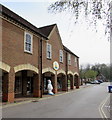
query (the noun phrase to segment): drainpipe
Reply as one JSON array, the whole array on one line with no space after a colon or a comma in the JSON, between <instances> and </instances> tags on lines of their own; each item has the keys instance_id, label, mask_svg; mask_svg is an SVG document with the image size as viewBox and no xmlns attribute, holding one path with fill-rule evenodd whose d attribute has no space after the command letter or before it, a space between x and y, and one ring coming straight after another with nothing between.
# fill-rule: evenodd
<instances>
[{"instance_id":1,"label":"drainpipe","mask_svg":"<svg viewBox=\"0 0 112 120\"><path fill-rule=\"evenodd\" d=\"M42 70L42 37L40 40L40 47L39 45L40 49L40 53L39 51L40 55L40 57L39 68L40 80L40 89L41 93L40 97L42 98L43 92L43 83Z\"/></svg>"},{"instance_id":2,"label":"drainpipe","mask_svg":"<svg viewBox=\"0 0 112 120\"><path fill-rule=\"evenodd\" d=\"M67 92L68 90L68 55L66 51L66 82Z\"/></svg>"}]
</instances>

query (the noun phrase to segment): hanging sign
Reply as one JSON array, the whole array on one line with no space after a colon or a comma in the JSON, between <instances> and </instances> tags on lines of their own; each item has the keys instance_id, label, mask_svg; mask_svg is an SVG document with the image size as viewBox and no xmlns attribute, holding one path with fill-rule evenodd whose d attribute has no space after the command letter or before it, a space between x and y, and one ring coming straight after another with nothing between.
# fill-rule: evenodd
<instances>
[{"instance_id":1,"label":"hanging sign","mask_svg":"<svg viewBox=\"0 0 112 120\"><path fill-rule=\"evenodd\" d=\"M59 65L57 61L55 61L54 63L53 61L53 66L54 70L58 71L57 70L59 69Z\"/></svg>"}]
</instances>

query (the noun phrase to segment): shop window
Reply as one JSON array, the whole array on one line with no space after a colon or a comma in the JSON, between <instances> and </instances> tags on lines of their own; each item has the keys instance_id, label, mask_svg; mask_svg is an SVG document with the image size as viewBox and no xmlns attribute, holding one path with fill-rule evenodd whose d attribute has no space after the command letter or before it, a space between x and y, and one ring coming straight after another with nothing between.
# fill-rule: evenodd
<instances>
[{"instance_id":1,"label":"shop window","mask_svg":"<svg viewBox=\"0 0 112 120\"><path fill-rule=\"evenodd\" d=\"M15 77L15 94L21 94L22 92L22 84L21 77Z\"/></svg>"},{"instance_id":2,"label":"shop window","mask_svg":"<svg viewBox=\"0 0 112 120\"><path fill-rule=\"evenodd\" d=\"M33 93L33 77L27 77L27 95L29 95Z\"/></svg>"},{"instance_id":3,"label":"shop window","mask_svg":"<svg viewBox=\"0 0 112 120\"><path fill-rule=\"evenodd\" d=\"M32 45L33 47L32 40L33 36L29 33L27 32L25 32L24 45L24 51L30 53L32 53Z\"/></svg>"}]
</instances>

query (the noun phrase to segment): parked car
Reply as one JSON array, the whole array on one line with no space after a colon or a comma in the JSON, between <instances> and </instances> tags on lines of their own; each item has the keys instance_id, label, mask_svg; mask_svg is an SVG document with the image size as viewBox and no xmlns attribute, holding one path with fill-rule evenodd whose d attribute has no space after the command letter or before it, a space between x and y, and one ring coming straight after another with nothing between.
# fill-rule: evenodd
<instances>
[{"instance_id":1,"label":"parked car","mask_svg":"<svg viewBox=\"0 0 112 120\"><path fill-rule=\"evenodd\" d=\"M86 85L88 83L89 84L92 82L90 81L86 81Z\"/></svg>"},{"instance_id":2,"label":"parked car","mask_svg":"<svg viewBox=\"0 0 112 120\"><path fill-rule=\"evenodd\" d=\"M95 80L90 83L92 84L99 84L101 83L97 80Z\"/></svg>"},{"instance_id":3,"label":"parked car","mask_svg":"<svg viewBox=\"0 0 112 120\"><path fill-rule=\"evenodd\" d=\"M98 82L103 83L103 80L98 80Z\"/></svg>"}]
</instances>

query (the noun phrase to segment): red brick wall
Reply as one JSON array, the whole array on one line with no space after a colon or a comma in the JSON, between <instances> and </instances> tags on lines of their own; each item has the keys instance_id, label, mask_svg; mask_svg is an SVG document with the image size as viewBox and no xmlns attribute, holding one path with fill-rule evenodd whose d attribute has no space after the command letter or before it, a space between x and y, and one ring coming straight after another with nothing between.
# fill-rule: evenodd
<instances>
[{"instance_id":1,"label":"red brick wall","mask_svg":"<svg viewBox=\"0 0 112 120\"><path fill-rule=\"evenodd\" d=\"M33 36L33 54L29 54L24 52L24 34L25 30L21 29L21 28L16 26L9 22L5 20L3 20L2 29L3 34L1 35L3 35L2 44L3 46L2 51L3 49L2 54L3 62L13 67L14 66L16 66L22 64L26 64L28 63L34 65L36 68L38 64L38 42L39 38L34 35Z\"/></svg>"},{"instance_id":2,"label":"red brick wall","mask_svg":"<svg viewBox=\"0 0 112 120\"><path fill-rule=\"evenodd\" d=\"M57 28L55 28L55 29L51 35L49 41L48 39L48 43L52 45L52 59L51 60L47 59L46 54L46 47L47 41L45 42L43 42L43 68L51 67L52 68L54 60L55 62L56 60L59 64L61 70L62 68L65 72L66 68L66 62L65 64L66 60L65 54L66 56L66 54L64 50L63 49L62 42L60 39L59 34L57 32ZM72 71L74 74L74 72L78 72L78 69L75 65L75 56L71 54L71 65L68 65L68 70ZM63 51L63 59L63 63L60 63L59 60L59 50L62 49Z\"/></svg>"},{"instance_id":3,"label":"red brick wall","mask_svg":"<svg viewBox=\"0 0 112 120\"><path fill-rule=\"evenodd\" d=\"M71 54L71 65L67 65L69 66L68 69L69 70L73 72L74 73L75 72L79 72L79 66L78 68L79 65L77 60L77 65L75 65L75 56Z\"/></svg>"},{"instance_id":4,"label":"red brick wall","mask_svg":"<svg viewBox=\"0 0 112 120\"><path fill-rule=\"evenodd\" d=\"M61 69L65 70L65 56L63 56L63 63L60 63L59 60L59 50L61 50L62 49L63 51L63 47L62 44L57 32L56 31L56 27L50 38L48 41L48 43L52 45L52 59L51 60L47 59L46 54L46 46L47 42L44 42L43 45L43 68L45 68L49 67L53 68L53 62L56 61L59 63Z\"/></svg>"},{"instance_id":5,"label":"red brick wall","mask_svg":"<svg viewBox=\"0 0 112 120\"><path fill-rule=\"evenodd\" d=\"M3 47L2 50L2 56L3 62L13 67L22 64L26 64L28 63L34 65L36 67L38 67L38 48L39 38L37 36L33 35L33 54L25 53L24 50L24 34L25 30L5 20L3 20L2 29L3 32L2 37L3 37L2 42ZM66 66L65 62L66 62L65 52L64 52L61 40L60 39L59 34L57 32L57 28L55 28L55 29L50 37L51 38L47 41L43 41L43 68L45 68L49 67L53 68L53 62L56 61L59 63L61 69L65 70ZM74 57L71 53L71 65L69 65L68 70L72 71L73 73L77 71L78 73L78 68L75 67L75 55ZM52 45L52 58L51 60L47 59L46 54L46 46L47 42ZM62 49L63 51L63 63L60 63L59 60L59 50Z\"/></svg>"}]
</instances>

